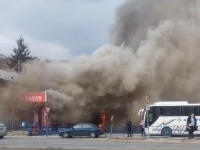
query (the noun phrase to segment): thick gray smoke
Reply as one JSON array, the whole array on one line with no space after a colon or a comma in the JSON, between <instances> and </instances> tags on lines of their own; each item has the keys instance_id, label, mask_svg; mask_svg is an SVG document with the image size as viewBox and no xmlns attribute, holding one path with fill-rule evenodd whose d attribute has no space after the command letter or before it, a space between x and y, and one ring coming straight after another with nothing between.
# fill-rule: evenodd
<instances>
[{"instance_id":1,"label":"thick gray smoke","mask_svg":"<svg viewBox=\"0 0 200 150\"><path fill-rule=\"evenodd\" d=\"M110 109L109 111L126 118L127 117L133 118L138 110L144 107L144 102L138 100L144 99L146 94L150 95L152 101L167 100L186 100L191 102L197 102L200 97L200 78L200 60L200 23L199 25L200 13L199 11L200 5L197 0L181 0L177 1L171 0L128 0L117 9L116 22L111 28L110 33L110 38L111 44L107 44L99 48L91 55L82 55L73 59L69 64L36 62L31 64L27 64L25 71L18 80L19 84L32 92L37 91L43 91L50 88L65 94L57 97L55 92L54 97L49 103L54 107L55 112L57 111L58 115L63 114L63 118L68 115L65 113L68 109L72 118L76 118L85 112L85 116L91 116L92 110L88 106L102 107L106 106L120 108ZM57 98L60 104L54 103ZM73 114L72 112L78 112Z\"/></svg>"},{"instance_id":2,"label":"thick gray smoke","mask_svg":"<svg viewBox=\"0 0 200 150\"><path fill-rule=\"evenodd\" d=\"M168 0L148 0L136 1L128 0L117 10L116 23L111 30L111 42L115 45L119 45L123 43L127 47L131 47L134 53L134 56L138 58L137 64L144 65L143 75L139 78L138 84L136 86L137 88L141 87L141 90L136 94L144 93L149 93L153 96L152 98L156 100L163 99L170 99L196 101L198 100L200 95L198 94L199 88L198 84L199 80L199 58L200 54L199 47L199 43L200 35L199 37L200 15L199 9L200 3L196 0L182 0L178 1Z\"/></svg>"}]
</instances>

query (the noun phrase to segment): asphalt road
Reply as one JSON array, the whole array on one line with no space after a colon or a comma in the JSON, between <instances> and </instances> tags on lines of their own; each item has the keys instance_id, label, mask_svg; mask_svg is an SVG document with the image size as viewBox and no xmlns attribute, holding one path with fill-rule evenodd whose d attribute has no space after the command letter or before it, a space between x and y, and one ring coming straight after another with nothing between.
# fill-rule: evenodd
<instances>
[{"instance_id":1,"label":"asphalt road","mask_svg":"<svg viewBox=\"0 0 200 150\"><path fill-rule=\"evenodd\" d=\"M88 139L84 139L84 140L77 138L72 138L68 139L58 138L52 139L54 138L8 138L4 137L6 138L0 140L0 149L28 149L96 149L100 150L107 149L124 149L122 150L131 149L141 150L144 149L152 150L159 149L168 149L172 150L173 149L190 150L194 149L195 150L199 150L200 148L199 144L169 144L149 143L135 143L119 142L99 141L91 141Z\"/></svg>"}]
</instances>

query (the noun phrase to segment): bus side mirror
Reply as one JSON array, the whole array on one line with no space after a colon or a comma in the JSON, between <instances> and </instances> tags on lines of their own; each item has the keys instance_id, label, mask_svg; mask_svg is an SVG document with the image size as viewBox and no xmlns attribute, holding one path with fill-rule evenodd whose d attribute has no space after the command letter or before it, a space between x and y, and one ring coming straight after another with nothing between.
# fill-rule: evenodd
<instances>
[{"instance_id":1,"label":"bus side mirror","mask_svg":"<svg viewBox=\"0 0 200 150\"><path fill-rule=\"evenodd\" d=\"M139 109L138 116L142 116L142 115L144 111L144 109L141 109L140 111Z\"/></svg>"}]
</instances>

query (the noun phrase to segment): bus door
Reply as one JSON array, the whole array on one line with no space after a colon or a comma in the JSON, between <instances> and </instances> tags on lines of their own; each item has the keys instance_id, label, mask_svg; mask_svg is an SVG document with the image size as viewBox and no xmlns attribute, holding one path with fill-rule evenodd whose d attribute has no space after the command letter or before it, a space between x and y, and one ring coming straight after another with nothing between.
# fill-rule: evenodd
<instances>
[{"instance_id":1,"label":"bus door","mask_svg":"<svg viewBox=\"0 0 200 150\"><path fill-rule=\"evenodd\" d=\"M159 107L151 107L149 112L148 112L149 126L150 126L158 119L160 115L160 111ZM146 115L145 120L145 124L147 127L147 113L145 113L145 117Z\"/></svg>"}]
</instances>

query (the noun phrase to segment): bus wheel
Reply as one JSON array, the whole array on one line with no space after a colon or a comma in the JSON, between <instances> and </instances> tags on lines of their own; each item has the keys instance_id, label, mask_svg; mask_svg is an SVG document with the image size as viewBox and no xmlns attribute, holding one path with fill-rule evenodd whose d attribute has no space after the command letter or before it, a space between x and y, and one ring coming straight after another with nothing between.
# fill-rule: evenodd
<instances>
[{"instance_id":1,"label":"bus wheel","mask_svg":"<svg viewBox=\"0 0 200 150\"><path fill-rule=\"evenodd\" d=\"M171 128L167 127L164 127L161 132L161 135L164 136L172 136L172 132Z\"/></svg>"}]
</instances>

